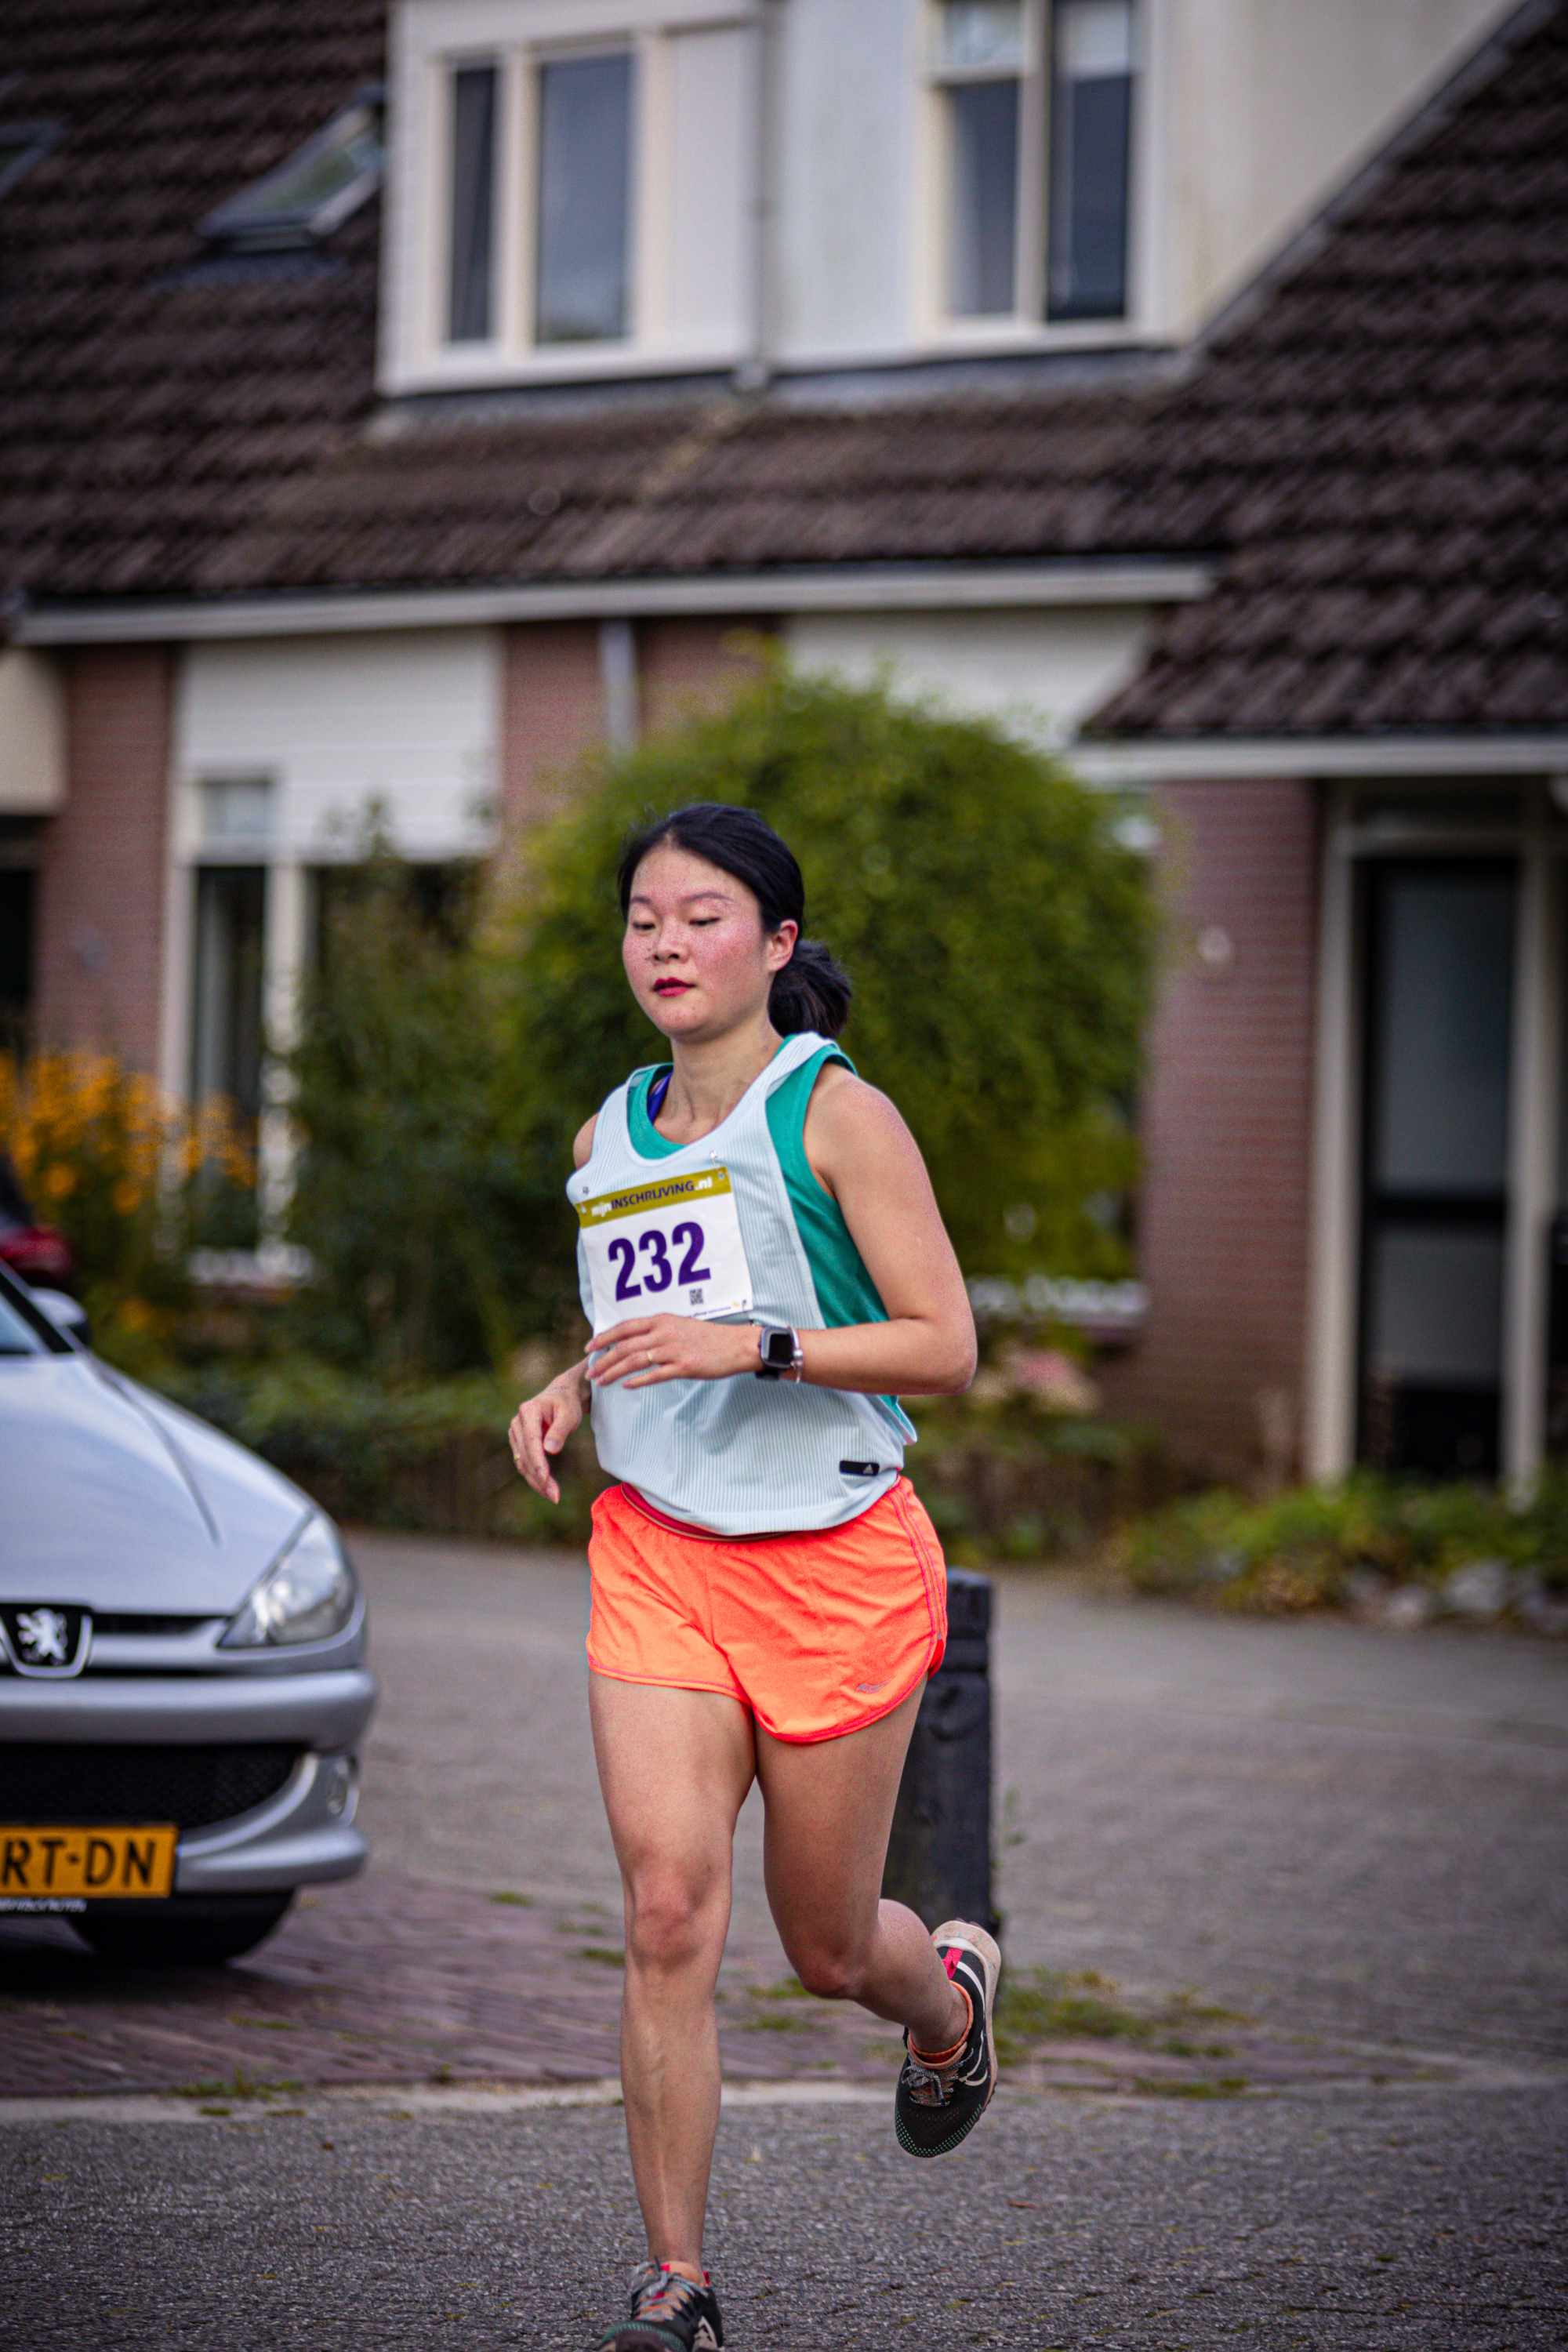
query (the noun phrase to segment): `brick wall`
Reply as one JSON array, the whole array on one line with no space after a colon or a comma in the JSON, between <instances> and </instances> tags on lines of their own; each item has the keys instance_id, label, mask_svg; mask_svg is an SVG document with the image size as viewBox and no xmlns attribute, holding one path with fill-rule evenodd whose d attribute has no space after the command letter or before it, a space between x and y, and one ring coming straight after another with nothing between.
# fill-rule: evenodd
<instances>
[{"instance_id":1,"label":"brick wall","mask_svg":"<svg viewBox=\"0 0 1568 2352\"><path fill-rule=\"evenodd\" d=\"M1312 788L1299 782L1183 783L1162 793L1163 866L1172 919L1172 954L1152 1034L1142 1121L1145 1169L1140 1205L1139 1260L1153 1298L1147 1331L1124 1360L1106 1367L1109 1403L1155 1421L1192 1459L1221 1472L1293 1471L1299 1455L1304 1370L1318 820ZM1196 950L1207 932L1208 961Z\"/></svg>"},{"instance_id":2,"label":"brick wall","mask_svg":"<svg viewBox=\"0 0 1568 2352\"><path fill-rule=\"evenodd\" d=\"M603 740L606 723L599 625L595 620L516 625L506 632L502 670L500 801L505 828L533 824L559 812L569 796L572 770L584 752ZM654 732L722 699L752 667L757 625L720 616L646 620L636 625L635 638L639 725Z\"/></svg>"},{"instance_id":3,"label":"brick wall","mask_svg":"<svg viewBox=\"0 0 1568 2352\"><path fill-rule=\"evenodd\" d=\"M584 751L602 739L605 722L598 624L593 621L523 624L506 630L503 651L500 739L500 807L505 829L530 825L559 812L566 798L569 772Z\"/></svg>"},{"instance_id":4,"label":"brick wall","mask_svg":"<svg viewBox=\"0 0 1568 2352\"><path fill-rule=\"evenodd\" d=\"M755 621L741 622L728 616L665 618L643 623L637 633L642 726L649 732L656 732L695 712L718 707L755 668L755 651L764 625Z\"/></svg>"},{"instance_id":5,"label":"brick wall","mask_svg":"<svg viewBox=\"0 0 1568 2352\"><path fill-rule=\"evenodd\" d=\"M107 1045L142 1069L157 1069L161 1022L167 790L174 662L173 648L163 646L79 649L65 658L66 788L65 804L46 828L40 863L35 990L38 1036L43 1043Z\"/></svg>"}]
</instances>

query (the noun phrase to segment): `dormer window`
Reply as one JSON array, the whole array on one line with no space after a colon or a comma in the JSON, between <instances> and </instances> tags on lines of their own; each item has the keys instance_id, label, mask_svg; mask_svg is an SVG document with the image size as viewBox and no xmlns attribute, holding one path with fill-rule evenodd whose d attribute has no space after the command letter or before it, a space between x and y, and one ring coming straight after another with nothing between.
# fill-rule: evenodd
<instances>
[{"instance_id":1,"label":"dormer window","mask_svg":"<svg viewBox=\"0 0 1568 2352\"><path fill-rule=\"evenodd\" d=\"M938 310L952 321L1115 320L1127 315L1135 23L1132 0L931 0L931 80L937 105L942 239Z\"/></svg>"},{"instance_id":2,"label":"dormer window","mask_svg":"<svg viewBox=\"0 0 1568 2352\"><path fill-rule=\"evenodd\" d=\"M204 239L224 251L244 253L308 248L324 240L379 187L383 168L383 92L377 88L366 88L281 164L208 214L199 226Z\"/></svg>"},{"instance_id":3,"label":"dormer window","mask_svg":"<svg viewBox=\"0 0 1568 2352\"><path fill-rule=\"evenodd\" d=\"M1133 54L1132 0L1056 0L1052 14L1052 76L1049 145L1047 316L1053 319L1116 318L1124 315L1127 304Z\"/></svg>"},{"instance_id":4,"label":"dormer window","mask_svg":"<svg viewBox=\"0 0 1568 2352\"><path fill-rule=\"evenodd\" d=\"M394 14L393 95L397 131L396 181L388 211L384 383L394 391L620 371L733 367L752 335L755 190L757 0L405 0Z\"/></svg>"},{"instance_id":5,"label":"dormer window","mask_svg":"<svg viewBox=\"0 0 1568 2352\"><path fill-rule=\"evenodd\" d=\"M633 59L627 52L542 61L539 73L536 243L535 339L541 344L621 340L628 331Z\"/></svg>"},{"instance_id":6,"label":"dormer window","mask_svg":"<svg viewBox=\"0 0 1568 2352\"><path fill-rule=\"evenodd\" d=\"M500 73L494 63L458 66L449 79L449 233L447 259L447 341L453 344L488 341L492 335L495 308L494 289L498 89Z\"/></svg>"},{"instance_id":7,"label":"dormer window","mask_svg":"<svg viewBox=\"0 0 1568 2352\"><path fill-rule=\"evenodd\" d=\"M535 346L623 341L631 331L630 222L634 61L629 50L539 57L521 92L523 118L519 142L529 160L527 236L510 241L532 260L532 341ZM498 275L506 241L497 232L502 161L500 132L506 68L497 61L455 63L449 76L447 334L451 345L490 341L499 330Z\"/></svg>"},{"instance_id":8,"label":"dormer window","mask_svg":"<svg viewBox=\"0 0 1568 2352\"><path fill-rule=\"evenodd\" d=\"M33 165L53 146L60 134L60 125L53 122L0 125L0 197L4 197Z\"/></svg>"}]
</instances>

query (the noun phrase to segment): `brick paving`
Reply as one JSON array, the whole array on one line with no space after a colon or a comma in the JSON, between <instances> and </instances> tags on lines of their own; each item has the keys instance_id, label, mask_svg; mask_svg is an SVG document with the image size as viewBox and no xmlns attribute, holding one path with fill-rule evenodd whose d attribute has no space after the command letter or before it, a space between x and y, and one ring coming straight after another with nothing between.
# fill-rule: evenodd
<instances>
[{"instance_id":1,"label":"brick paving","mask_svg":"<svg viewBox=\"0 0 1568 2352\"><path fill-rule=\"evenodd\" d=\"M97 1958L58 1920L14 1918L0 1924L0 2095L84 2091L170 2089L234 2077L314 2085L439 2079L563 2083L600 2080L617 2072L620 1927L595 1910L498 1902L469 1891L399 1879L376 1871L358 1885L304 1895L276 1935L253 1953L219 1969L134 1969ZM761 1969L744 1953L727 1955L721 2005L726 2069L738 2079L816 2070L886 2074L888 2062L868 2049L888 2032L872 2020L814 2006L811 2031L796 2023L803 2002L752 1997Z\"/></svg>"},{"instance_id":2,"label":"brick paving","mask_svg":"<svg viewBox=\"0 0 1568 2352\"><path fill-rule=\"evenodd\" d=\"M133 2091L216 2092L234 2084L299 2087L426 2082L563 2084L602 2081L616 2074L620 1933L600 1906L551 1906L398 1878L377 1869L357 1885L305 1895L273 1938L241 1960L216 1969L134 1969L97 1958L58 1919L11 1919L0 1924L0 2097ZM1424 2071L1416 2059L1291 2042L1252 2023L1227 2021L1163 2028L1152 2044L1117 2037L1038 2042L1016 2071L1035 2086L1192 2096L1311 2082L1406 2078ZM813 2002L775 1974L776 1956L732 1938L720 1982L721 2038L726 2078L735 2082L813 2076L890 2083L894 2030L852 2008Z\"/></svg>"}]
</instances>

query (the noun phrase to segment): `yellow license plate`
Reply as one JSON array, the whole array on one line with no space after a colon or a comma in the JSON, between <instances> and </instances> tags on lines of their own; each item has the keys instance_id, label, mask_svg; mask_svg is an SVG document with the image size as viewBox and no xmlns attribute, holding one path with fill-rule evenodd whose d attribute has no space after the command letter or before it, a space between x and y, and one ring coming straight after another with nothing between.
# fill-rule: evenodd
<instances>
[{"instance_id":1,"label":"yellow license plate","mask_svg":"<svg viewBox=\"0 0 1568 2352\"><path fill-rule=\"evenodd\" d=\"M0 1822L0 1903L8 1897L166 1897L173 1892L177 1826L165 1824L105 1827L8 1826Z\"/></svg>"}]
</instances>

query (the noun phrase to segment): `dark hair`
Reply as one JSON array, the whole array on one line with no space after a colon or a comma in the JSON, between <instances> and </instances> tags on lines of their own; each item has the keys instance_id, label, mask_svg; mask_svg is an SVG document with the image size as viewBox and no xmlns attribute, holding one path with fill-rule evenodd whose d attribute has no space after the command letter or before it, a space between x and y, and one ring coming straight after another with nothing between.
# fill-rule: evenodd
<instances>
[{"instance_id":1,"label":"dark hair","mask_svg":"<svg viewBox=\"0 0 1568 2352\"><path fill-rule=\"evenodd\" d=\"M772 935L787 920L799 927L791 961L773 977L768 1015L783 1035L808 1030L836 1037L847 1017L852 991L850 979L823 943L805 939L805 883L795 855L766 822L744 806L700 802L668 813L640 831L625 845L617 868L617 889L623 918L627 914L637 869L651 851L667 841L741 880L757 900L764 931Z\"/></svg>"}]
</instances>

